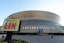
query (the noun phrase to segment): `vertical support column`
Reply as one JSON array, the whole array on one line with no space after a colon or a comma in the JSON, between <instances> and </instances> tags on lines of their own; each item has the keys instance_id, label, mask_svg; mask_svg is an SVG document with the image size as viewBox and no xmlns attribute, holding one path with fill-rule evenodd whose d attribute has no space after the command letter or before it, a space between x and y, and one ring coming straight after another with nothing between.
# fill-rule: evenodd
<instances>
[{"instance_id":1,"label":"vertical support column","mask_svg":"<svg viewBox=\"0 0 64 43\"><path fill-rule=\"evenodd\" d=\"M6 39L5 37L5 41L9 42L7 43L12 43L12 39L11 41L12 36L12 32L8 31L7 34Z\"/></svg>"}]
</instances>

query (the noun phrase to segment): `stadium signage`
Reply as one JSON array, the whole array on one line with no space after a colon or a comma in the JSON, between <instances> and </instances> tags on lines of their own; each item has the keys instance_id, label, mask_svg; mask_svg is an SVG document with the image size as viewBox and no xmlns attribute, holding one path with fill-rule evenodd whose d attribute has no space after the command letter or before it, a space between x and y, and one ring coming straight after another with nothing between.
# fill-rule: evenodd
<instances>
[{"instance_id":1,"label":"stadium signage","mask_svg":"<svg viewBox=\"0 0 64 43\"><path fill-rule=\"evenodd\" d=\"M19 26L20 20L18 19L6 19L4 22L3 26L1 30L2 31L18 31L19 30Z\"/></svg>"}]
</instances>

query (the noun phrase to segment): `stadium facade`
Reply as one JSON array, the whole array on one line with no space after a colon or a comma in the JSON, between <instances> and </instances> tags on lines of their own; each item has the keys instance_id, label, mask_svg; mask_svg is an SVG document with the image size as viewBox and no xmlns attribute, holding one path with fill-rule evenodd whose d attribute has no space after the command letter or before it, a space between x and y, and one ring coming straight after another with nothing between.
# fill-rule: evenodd
<instances>
[{"instance_id":1,"label":"stadium facade","mask_svg":"<svg viewBox=\"0 0 64 43\"><path fill-rule=\"evenodd\" d=\"M58 33L56 32L60 33L61 32L56 29L55 28L61 25L59 23L59 19L60 17L59 16L53 13L44 11L23 11L25 12L21 12L15 13L9 16L7 19L20 19L21 21L20 32L25 33L37 33L39 29L42 29L42 32L45 33L51 33L51 28L53 33Z\"/></svg>"}]
</instances>

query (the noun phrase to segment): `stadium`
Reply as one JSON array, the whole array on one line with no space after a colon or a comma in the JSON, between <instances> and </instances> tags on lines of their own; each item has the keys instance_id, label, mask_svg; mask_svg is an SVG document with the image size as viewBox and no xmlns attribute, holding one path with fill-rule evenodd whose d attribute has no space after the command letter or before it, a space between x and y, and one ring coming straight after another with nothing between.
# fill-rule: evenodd
<instances>
[{"instance_id":1,"label":"stadium","mask_svg":"<svg viewBox=\"0 0 64 43\"><path fill-rule=\"evenodd\" d=\"M12 33L13 35L12 35L12 39L15 39L15 40L24 40L24 41L27 41L27 43L42 43L44 41L44 43L47 43L47 42L49 43L52 42L55 43L55 40L56 40L57 36L54 36L54 35L63 35L63 33L64 31L63 31L63 27L60 24L59 22L60 21L60 17L58 15L50 12L47 12L47 11L30 10L30 11L17 12L17 13L12 14L5 19L5 22L3 23L3 25L5 28L1 30L4 31L4 33L7 33L7 31L12 31ZM20 21L17 24L19 25L16 28L18 28L16 30L9 30L9 29L6 29L6 26L7 28L11 28L11 27L10 27L11 25L7 24L6 21L10 21L11 22L12 19L12 22L15 22L13 20L18 20L19 19ZM52 40L50 39L50 36L52 36L53 35L55 38L54 38L55 40L52 41L49 41ZM12 28L14 28L15 29L15 27L13 27L15 25L13 24ZM57 37L60 38L60 37ZM57 39L60 40L60 39ZM46 39L48 39L46 40ZM42 41L42 40L44 40ZM48 41L46 42L46 41ZM11 23L10 23L11 24ZM6 24L6 25L5 25ZM9 25L9 26L8 25ZM53 37L52 37L53 38ZM37 40L36 39L37 39ZM57 43L58 43L58 42Z\"/></svg>"},{"instance_id":2,"label":"stadium","mask_svg":"<svg viewBox=\"0 0 64 43\"><path fill-rule=\"evenodd\" d=\"M20 19L21 21L20 32L23 33L37 33L39 29L40 29L44 30L41 32L47 33L51 33L51 28L53 33L58 33L56 32L60 33L61 32L55 29L56 26L60 26L59 21L60 16L59 18L59 16L53 13L48 12L44 11L23 11L25 12L21 12L15 13L9 16L7 19Z\"/></svg>"}]
</instances>

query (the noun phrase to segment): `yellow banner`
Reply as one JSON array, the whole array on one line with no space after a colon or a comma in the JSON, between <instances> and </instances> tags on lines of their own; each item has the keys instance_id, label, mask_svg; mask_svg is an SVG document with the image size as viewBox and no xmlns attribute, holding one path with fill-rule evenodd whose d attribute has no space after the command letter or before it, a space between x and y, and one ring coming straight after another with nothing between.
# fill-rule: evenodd
<instances>
[{"instance_id":1,"label":"yellow banner","mask_svg":"<svg viewBox=\"0 0 64 43\"><path fill-rule=\"evenodd\" d=\"M20 19L7 19L4 21L3 28L2 26L1 31L18 31L19 29L19 27Z\"/></svg>"}]
</instances>

